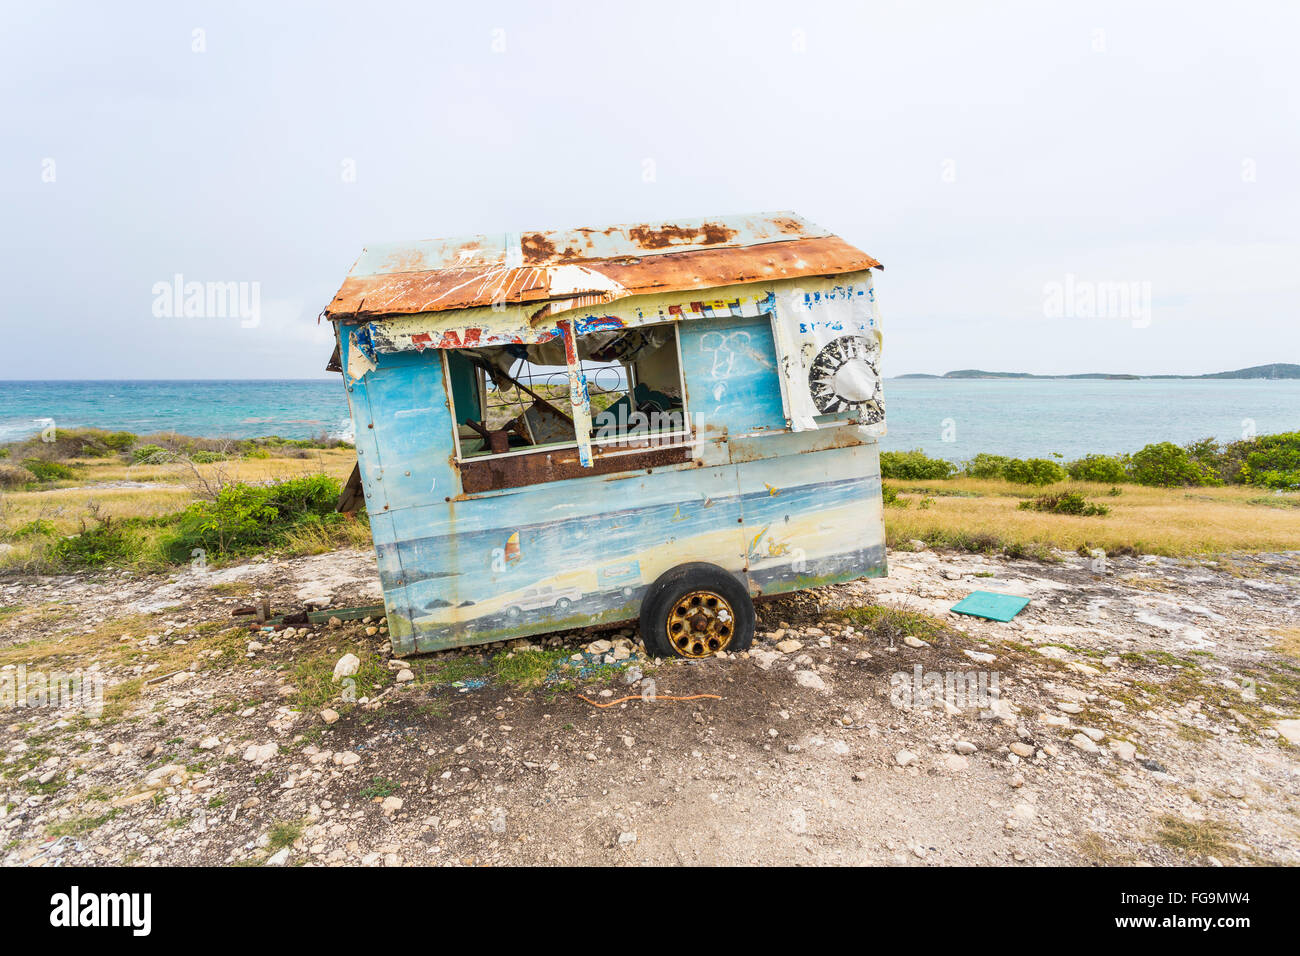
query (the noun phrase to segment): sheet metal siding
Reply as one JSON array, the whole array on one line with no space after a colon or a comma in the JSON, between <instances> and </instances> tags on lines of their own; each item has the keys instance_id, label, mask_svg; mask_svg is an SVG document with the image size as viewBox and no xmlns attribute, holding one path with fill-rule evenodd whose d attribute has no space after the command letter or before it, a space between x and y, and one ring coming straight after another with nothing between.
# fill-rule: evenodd
<instances>
[{"instance_id":1,"label":"sheet metal siding","mask_svg":"<svg viewBox=\"0 0 1300 956\"><path fill-rule=\"evenodd\" d=\"M392 628L409 615L407 606L396 600L387 583L402 581L402 549L392 547L400 535L392 516L399 511L457 495L460 489L450 460L453 430L438 353L377 354L374 368L357 381L349 381L346 373L362 486L377 553L381 582L385 584L385 601Z\"/></svg>"},{"instance_id":2,"label":"sheet metal siding","mask_svg":"<svg viewBox=\"0 0 1300 956\"><path fill-rule=\"evenodd\" d=\"M591 623L635 619L645 588L666 569L686 561L708 561L736 574L755 592L774 592L884 573L883 528L879 520L879 480L873 444L797 456L610 479L596 478L530 487L513 493L403 510L392 515L397 542L385 549L399 552L402 580L383 580L390 604L411 610L390 622L395 648L401 653L500 640Z\"/></svg>"}]
</instances>

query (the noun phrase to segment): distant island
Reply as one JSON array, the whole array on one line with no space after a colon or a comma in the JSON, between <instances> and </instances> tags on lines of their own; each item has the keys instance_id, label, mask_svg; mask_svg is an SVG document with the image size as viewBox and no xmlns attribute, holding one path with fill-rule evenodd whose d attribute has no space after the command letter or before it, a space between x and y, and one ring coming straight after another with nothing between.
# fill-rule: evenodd
<instances>
[{"instance_id":1,"label":"distant island","mask_svg":"<svg viewBox=\"0 0 1300 956\"><path fill-rule=\"evenodd\" d=\"M1085 379L1108 380L1227 379L1300 379L1300 364L1274 363L1229 371L1196 375L1151 375L1088 373L1057 375L1041 375L1019 372L997 372L974 369L966 369L947 372L943 375L923 373L914 373L896 376L900 379Z\"/></svg>"}]
</instances>

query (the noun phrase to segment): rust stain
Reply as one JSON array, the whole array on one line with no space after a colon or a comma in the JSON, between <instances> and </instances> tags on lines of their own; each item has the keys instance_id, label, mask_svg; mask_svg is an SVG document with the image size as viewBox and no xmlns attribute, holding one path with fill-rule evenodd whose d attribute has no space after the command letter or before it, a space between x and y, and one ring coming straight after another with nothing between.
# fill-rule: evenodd
<instances>
[{"instance_id":1,"label":"rust stain","mask_svg":"<svg viewBox=\"0 0 1300 956\"><path fill-rule=\"evenodd\" d=\"M714 245L728 241L737 234L737 230L719 223L703 223L699 228L684 228L671 224L658 227L639 225L628 229L628 236L637 245L647 249L661 249L676 245L685 245L697 242L706 245Z\"/></svg>"},{"instance_id":2,"label":"rust stain","mask_svg":"<svg viewBox=\"0 0 1300 956\"><path fill-rule=\"evenodd\" d=\"M536 232L523 235L521 239L521 244L524 262L533 265L545 262L554 258L556 251L554 244L544 233Z\"/></svg>"},{"instance_id":3,"label":"rust stain","mask_svg":"<svg viewBox=\"0 0 1300 956\"><path fill-rule=\"evenodd\" d=\"M846 273L881 267L879 262L838 237L831 236L822 238L804 238L742 247L692 248L635 258L584 259L583 267L620 285L623 291L613 294L604 289L576 290L562 298L570 299L592 294L604 301L631 295L710 288L755 281ZM325 314L331 320L353 315L370 318L486 306L498 302L521 304L551 300L547 267L532 265L511 269L496 266L347 278Z\"/></svg>"}]
</instances>

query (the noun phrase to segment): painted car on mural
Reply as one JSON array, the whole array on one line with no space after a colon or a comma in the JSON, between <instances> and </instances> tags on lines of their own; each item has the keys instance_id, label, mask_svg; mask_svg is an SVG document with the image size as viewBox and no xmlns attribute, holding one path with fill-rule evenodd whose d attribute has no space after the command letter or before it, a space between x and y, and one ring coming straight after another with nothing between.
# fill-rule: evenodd
<instances>
[{"instance_id":1,"label":"painted car on mural","mask_svg":"<svg viewBox=\"0 0 1300 956\"><path fill-rule=\"evenodd\" d=\"M370 518L394 650L401 654L483 643L595 624L637 620L650 653L695 657L747 647L754 634L753 598L886 572L877 442L884 430L880 326L872 280L875 259L792 213L774 214L417 242L366 248L325 313L334 322L338 349L330 367L342 372L357 436L358 479Z\"/></svg>"}]
</instances>

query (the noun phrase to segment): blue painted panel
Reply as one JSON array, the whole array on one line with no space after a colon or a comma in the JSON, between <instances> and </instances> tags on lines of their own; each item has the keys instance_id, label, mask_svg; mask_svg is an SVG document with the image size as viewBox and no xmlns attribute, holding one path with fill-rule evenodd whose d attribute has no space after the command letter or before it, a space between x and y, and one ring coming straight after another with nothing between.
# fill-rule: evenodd
<instances>
[{"instance_id":1,"label":"blue painted panel","mask_svg":"<svg viewBox=\"0 0 1300 956\"><path fill-rule=\"evenodd\" d=\"M690 414L703 430L723 430L734 433L786 428L786 422L777 372L778 366L770 318L765 315L755 318L735 318L687 322L680 325L680 344Z\"/></svg>"},{"instance_id":2,"label":"blue painted panel","mask_svg":"<svg viewBox=\"0 0 1300 956\"><path fill-rule=\"evenodd\" d=\"M752 591L770 594L862 577L884 576L886 569L877 445L870 443L797 455L752 460L736 466L743 505L750 585Z\"/></svg>"},{"instance_id":3,"label":"blue painted panel","mask_svg":"<svg viewBox=\"0 0 1300 956\"><path fill-rule=\"evenodd\" d=\"M444 500L459 493L458 481L451 465L453 428L448 407L438 351L419 353L380 353L378 367L364 377L369 418L355 423L357 436L369 431L378 450L364 470L366 480L368 509L372 497L392 511Z\"/></svg>"}]
</instances>

